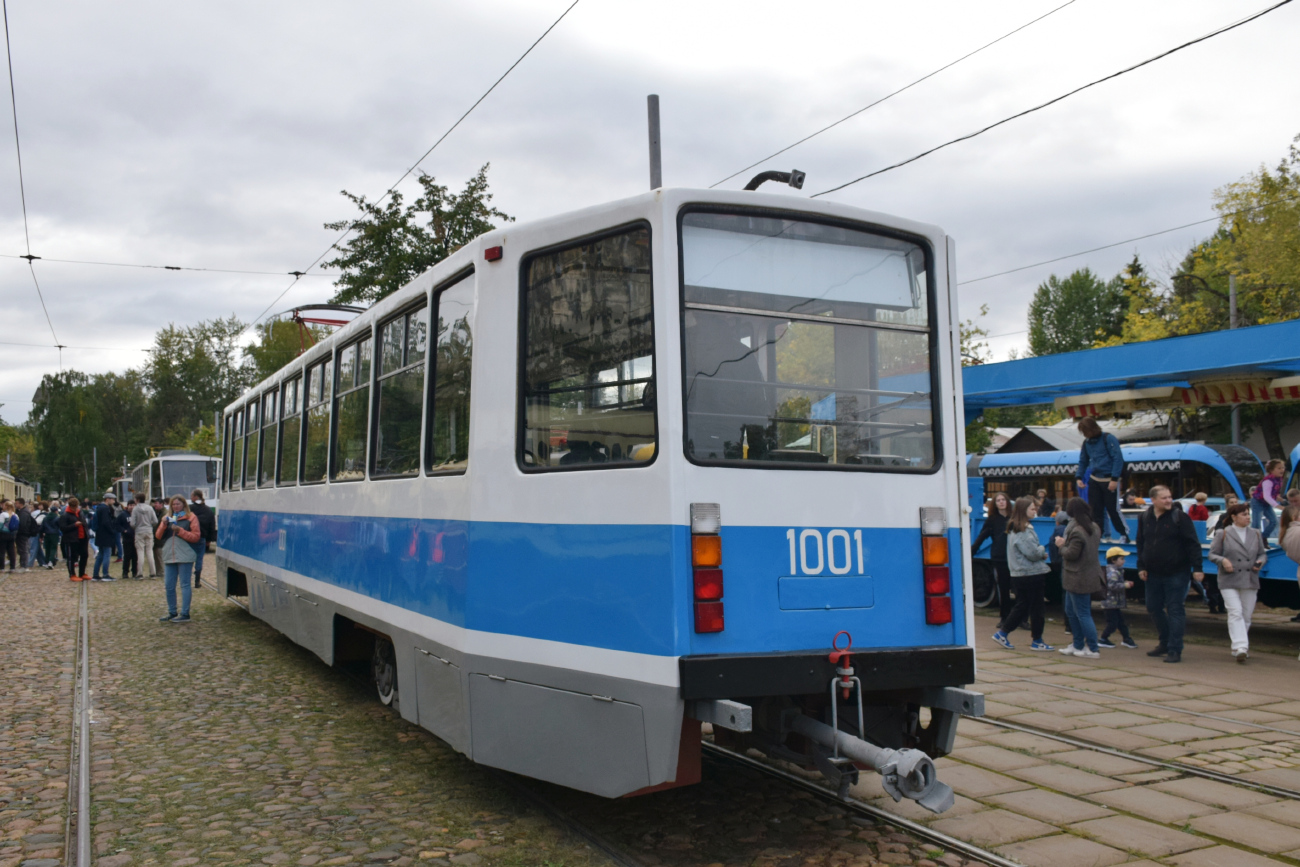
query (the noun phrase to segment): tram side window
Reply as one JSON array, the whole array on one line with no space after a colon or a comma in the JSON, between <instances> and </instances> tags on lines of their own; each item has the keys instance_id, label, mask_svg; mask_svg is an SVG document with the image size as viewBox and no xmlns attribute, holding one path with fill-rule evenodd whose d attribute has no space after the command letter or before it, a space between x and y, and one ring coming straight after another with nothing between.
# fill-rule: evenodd
<instances>
[{"instance_id":1,"label":"tram side window","mask_svg":"<svg viewBox=\"0 0 1300 867\"><path fill-rule=\"evenodd\" d=\"M376 408L375 439L372 460L372 473L376 476L409 476L418 474L420 432L423 404L424 364L427 340L427 307L423 304L383 324L380 330Z\"/></svg>"},{"instance_id":2,"label":"tram side window","mask_svg":"<svg viewBox=\"0 0 1300 867\"><path fill-rule=\"evenodd\" d=\"M245 489L255 488L257 480L257 458L259 453L260 435L259 401L255 400L246 406L245 462L243 484Z\"/></svg>"},{"instance_id":3,"label":"tram side window","mask_svg":"<svg viewBox=\"0 0 1300 867\"><path fill-rule=\"evenodd\" d=\"M432 474L455 474L465 472L468 466L469 420L471 393L472 348L475 305L475 284L472 278L467 278L439 292L435 299L434 315L436 326L432 404L429 431L428 472Z\"/></svg>"},{"instance_id":4,"label":"tram side window","mask_svg":"<svg viewBox=\"0 0 1300 867\"><path fill-rule=\"evenodd\" d=\"M300 404L300 389L302 377L295 377L282 385L280 401L281 405L280 440L276 481L280 485L293 485L297 483L298 477L301 429Z\"/></svg>"},{"instance_id":5,"label":"tram side window","mask_svg":"<svg viewBox=\"0 0 1300 867\"><path fill-rule=\"evenodd\" d=\"M304 402L306 409L306 428L302 483L322 482L326 480L328 468L329 424L333 363L328 359L311 367L308 372Z\"/></svg>"},{"instance_id":6,"label":"tram side window","mask_svg":"<svg viewBox=\"0 0 1300 867\"><path fill-rule=\"evenodd\" d=\"M335 434L330 464L330 477L332 481L364 480L369 406L369 392L371 353L371 343L369 337L349 345L340 351L336 369Z\"/></svg>"},{"instance_id":7,"label":"tram side window","mask_svg":"<svg viewBox=\"0 0 1300 867\"><path fill-rule=\"evenodd\" d=\"M563 469L648 463L656 453L653 311L649 227L640 226L529 259L525 266L521 411L520 464L526 469Z\"/></svg>"},{"instance_id":8,"label":"tram side window","mask_svg":"<svg viewBox=\"0 0 1300 867\"><path fill-rule=\"evenodd\" d=\"M239 490L241 486L243 469L243 438L244 434L243 421L244 412L242 408L234 412L231 417L231 446L227 464L229 468L228 475L229 480L228 487L233 490Z\"/></svg>"},{"instance_id":9,"label":"tram side window","mask_svg":"<svg viewBox=\"0 0 1300 867\"><path fill-rule=\"evenodd\" d=\"M150 465L150 499L164 497L164 491L162 481L162 474L161 461L154 460Z\"/></svg>"},{"instance_id":10,"label":"tram side window","mask_svg":"<svg viewBox=\"0 0 1300 867\"><path fill-rule=\"evenodd\" d=\"M276 407L278 390L273 390L265 394L262 400L262 412L263 428L260 447L260 486L269 486L273 484L275 473L275 462L278 415Z\"/></svg>"}]
</instances>

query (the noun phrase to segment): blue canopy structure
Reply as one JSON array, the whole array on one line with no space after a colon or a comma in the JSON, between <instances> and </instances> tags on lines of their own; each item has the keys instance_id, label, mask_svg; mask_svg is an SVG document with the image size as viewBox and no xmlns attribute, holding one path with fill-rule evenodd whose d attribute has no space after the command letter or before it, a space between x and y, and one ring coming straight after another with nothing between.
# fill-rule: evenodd
<instances>
[{"instance_id":1,"label":"blue canopy structure","mask_svg":"<svg viewBox=\"0 0 1300 867\"><path fill-rule=\"evenodd\" d=\"M966 419L976 419L986 408L1053 403L1075 415L1100 415L1090 406L1110 406L1121 411L1152 406L1228 405L1300 399L1300 384L1285 381L1300 374L1300 319L1280 323L967 367L962 370Z\"/></svg>"}]
</instances>

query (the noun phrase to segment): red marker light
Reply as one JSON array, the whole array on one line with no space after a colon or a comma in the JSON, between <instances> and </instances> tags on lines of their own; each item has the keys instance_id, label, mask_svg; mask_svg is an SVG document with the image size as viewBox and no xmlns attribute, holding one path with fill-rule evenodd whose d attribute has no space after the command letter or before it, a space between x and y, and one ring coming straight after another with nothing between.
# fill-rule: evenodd
<instances>
[{"instance_id":1,"label":"red marker light","mask_svg":"<svg viewBox=\"0 0 1300 867\"><path fill-rule=\"evenodd\" d=\"M952 622L952 603L951 596L932 596L925 599L926 624L931 625L944 625Z\"/></svg>"},{"instance_id":2,"label":"red marker light","mask_svg":"<svg viewBox=\"0 0 1300 867\"><path fill-rule=\"evenodd\" d=\"M721 569L698 569L693 572L694 588L694 598L699 601L713 601L720 600L723 596L723 573Z\"/></svg>"},{"instance_id":3,"label":"red marker light","mask_svg":"<svg viewBox=\"0 0 1300 867\"><path fill-rule=\"evenodd\" d=\"M946 594L950 593L950 574L947 566L928 566L923 570L924 588L925 594L929 596Z\"/></svg>"},{"instance_id":4,"label":"red marker light","mask_svg":"<svg viewBox=\"0 0 1300 867\"><path fill-rule=\"evenodd\" d=\"M696 602L694 606L695 612L695 633L715 633L723 631L725 623L722 602Z\"/></svg>"},{"instance_id":5,"label":"red marker light","mask_svg":"<svg viewBox=\"0 0 1300 867\"><path fill-rule=\"evenodd\" d=\"M485 259L490 262L494 262L500 260L503 256L503 247L499 245L491 247L485 249Z\"/></svg>"}]
</instances>

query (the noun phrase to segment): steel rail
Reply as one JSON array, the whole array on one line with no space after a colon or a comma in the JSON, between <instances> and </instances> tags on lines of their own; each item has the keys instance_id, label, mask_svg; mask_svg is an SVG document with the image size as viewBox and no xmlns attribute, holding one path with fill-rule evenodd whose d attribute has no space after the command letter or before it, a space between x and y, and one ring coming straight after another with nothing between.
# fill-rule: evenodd
<instances>
[{"instance_id":1,"label":"steel rail","mask_svg":"<svg viewBox=\"0 0 1300 867\"><path fill-rule=\"evenodd\" d=\"M79 639L78 660L79 670L74 702L78 749L78 759L76 767L77 785L75 860L77 867L91 867L90 756L90 731L89 726L90 704L89 675L89 587L82 581L79 606Z\"/></svg>"},{"instance_id":2,"label":"steel rail","mask_svg":"<svg viewBox=\"0 0 1300 867\"><path fill-rule=\"evenodd\" d=\"M702 745L705 754L714 758L746 766L759 772L782 780L842 807L899 828L909 833L967 857L975 859L994 867L1024 867L1019 863L975 845L929 828L921 824L858 800L841 800L835 792L817 783L750 757L726 749L705 741Z\"/></svg>"},{"instance_id":3,"label":"steel rail","mask_svg":"<svg viewBox=\"0 0 1300 867\"><path fill-rule=\"evenodd\" d=\"M1300 791L1239 778L1232 775L1205 769L1177 762L1157 759L1118 749L1095 744L1084 740L1018 723L1014 723L990 717L964 717L983 723L1045 738L1075 747L1101 753L1240 787L1254 789L1287 799L1300 800Z\"/></svg>"}]
</instances>

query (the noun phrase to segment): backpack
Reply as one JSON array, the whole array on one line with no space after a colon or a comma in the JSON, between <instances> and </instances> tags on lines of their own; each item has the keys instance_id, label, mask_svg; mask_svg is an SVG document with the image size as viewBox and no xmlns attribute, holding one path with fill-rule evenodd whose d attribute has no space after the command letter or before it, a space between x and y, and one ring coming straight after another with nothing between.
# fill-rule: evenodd
<instances>
[{"instance_id":1,"label":"backpack","mask_svg":"<svg viewBox=\"0 0 1300 867\"><path fill-rule=\"evenodd\" d=\"M16 533L21 523L18 515L15 514L10 517L5 530L6 533Z\"/></svg>"}]
</instances>

